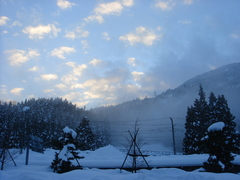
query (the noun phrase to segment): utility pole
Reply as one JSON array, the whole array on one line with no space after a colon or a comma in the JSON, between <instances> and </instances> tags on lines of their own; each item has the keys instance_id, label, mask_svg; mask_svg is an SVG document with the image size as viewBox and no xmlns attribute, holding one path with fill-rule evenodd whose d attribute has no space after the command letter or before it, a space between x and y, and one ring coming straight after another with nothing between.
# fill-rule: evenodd
<instances>
[{"instance_id":1,"label":"utility pole","mask_svg":"<svg viewBox=\"0 0 240 180\"><path fill-rule=\"evenodd\" d=\"M29 148L30 138L29 130L28 127L29 129L28 124L29 123L26 117L26 112L30 110L30 107L26 106L24 108L23 106L23 111L25 115L24 122L25 120L25 135L26 137L24 138L27 138L26 151L26 156L25 165L28 165L29 154L29 150L30 146Z\"/></svg>"},{"instance_id":2,"label":"utility pole","mask_svg":"<svg viewBox=\"0 0 240 180\"><path fill-rule=\"evenodd\" d=\"M175 136L174 132L175 132L174 128L173 119L170 117L172 127L172 131L173 145L173 149L174 155L176 155L176 151L175 142Z\"/></svg>"}]
</instances>

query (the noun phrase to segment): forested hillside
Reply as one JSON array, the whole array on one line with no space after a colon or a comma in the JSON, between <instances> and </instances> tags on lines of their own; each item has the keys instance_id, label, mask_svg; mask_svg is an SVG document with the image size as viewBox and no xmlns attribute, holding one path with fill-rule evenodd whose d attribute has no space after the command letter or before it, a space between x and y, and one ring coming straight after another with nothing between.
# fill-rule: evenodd
<instances>
[{"instance_id":1,"label":"forested hillside","mask_svg":"<svg viewBox=\"0 0 240 180\"><path fill-rule=\"evenodd\" d=\"M63 128L67 126L75 130L80 124L87 113L83 108L79 108L74 105L66 100L62 100L61 98L49 99L43 98L35 99L33 98L16 104L11 103L13 102L6 103L0 102L0 126L1 138L2 142L7 142L9 146L15 148L20 146L24 147L26 143L22 141L24 141L29 134L38 136L42 139L44 143L44 147L53 147L54 142L63 134ZM107 128L100 123L90 124L94 132L104 144L108 144L110 142L105 142L109 139L100 133Z\"/></svg>"}]
</instances>

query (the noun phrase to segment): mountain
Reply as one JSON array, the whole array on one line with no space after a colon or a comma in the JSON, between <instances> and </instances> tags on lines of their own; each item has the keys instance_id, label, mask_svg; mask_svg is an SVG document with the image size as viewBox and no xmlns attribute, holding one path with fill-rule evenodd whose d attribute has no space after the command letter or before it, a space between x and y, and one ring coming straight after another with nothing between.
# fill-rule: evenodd
<instances>
[{"instance_id":1,"label":"mountain","mask_svg":"<svg viewBox=\"0 0 240 180\"><path fill-rule=\"evenodd\" d=\"M172 133L170 117L173 119L174 123L177 151L181 151L182 147L182 140L184 136L185 130L184 126L187 107L193 105L194 101L198 96L199 87L201 84L206 94L207 101L211 91L216 95L224 95L228 102L232 114L236 117L237 127L240 131L240 110L239 112L240 104L240 63L235 63L233 64L226 65L197 76L185 82L177 88L170 90L170 89L163 93L153 98L137 99L113 106L97 108L92 110L95 115L100 119L105 119L109 121L112 140L112 144L118 146L122 144L126 144L126 139L129 135L127 131L134 131L135 122L137 121L137 128L139 128L139 135L141 139L145 140L147 144L153 144L160 143L166 146L172 146Z\"/></svg>"}]
</instances>

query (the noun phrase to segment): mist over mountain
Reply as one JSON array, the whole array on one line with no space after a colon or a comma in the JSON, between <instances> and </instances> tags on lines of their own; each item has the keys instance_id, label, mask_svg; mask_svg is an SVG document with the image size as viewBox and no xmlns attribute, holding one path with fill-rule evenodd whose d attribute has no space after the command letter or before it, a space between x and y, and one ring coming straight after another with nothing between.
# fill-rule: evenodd
<instances>
[{"instance_id":1,"label":"mist over mountain","mask_svg":"<svg viewBox=\"0 0 240 180\"><path fill-rule=\"evenodd\" d=\"M97 119L105 119L110 123L111 142L113 145L120 146L126 143L126 139L129 135L127 131L133 131L135 122L137 121L137 128L139 128L139 137L148 144L160 144L171 147L172 145L172 133L170 117L172 118L174 122L176 146L177 151L181 152L182 146L182 141L185 131L185 118L187 110L187 107L193 105L194 101L198 96L199 87L201 84L205 92L207 102L211 91L217 96L223 94L227 100L232 114L236 117L235 120L237 123L237 129L240 130L240 113L239 109L240 105L240 63L234 63L232 64L226 65L197 76L185 82L175 89L170 89L163 93L153 98L137 99L113 106L95 108L90 111L96 115Z\"/></svg>"}]
</instances>

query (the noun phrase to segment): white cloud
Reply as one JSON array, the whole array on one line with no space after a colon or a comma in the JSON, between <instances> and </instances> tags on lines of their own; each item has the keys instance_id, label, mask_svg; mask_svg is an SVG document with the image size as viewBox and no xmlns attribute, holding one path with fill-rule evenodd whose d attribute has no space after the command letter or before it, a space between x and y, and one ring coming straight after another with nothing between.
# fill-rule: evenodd
<instances>
[{"instance_id":1,"label":"white cloud","mask_svg":"<svg viewBox=\"0 0 240 180\"><path fill-rule=\"evenodd\" d=\"M89 16L86 18L84 18L85 22L86 20L87 22L96 20L97 21L100 23L102 23L104 22L103 15L120 15L122 11L124 8L124 6L128 6L129 7L133 5L134 3L134 1L132 0L120 0L122 1L117 1L106 3L102 3L97 6L94 10L94 14Z\"/></svg>"},{"instance_id":2,"label":"white cloud","mask_svg":"<svg viewBox=\"0 0 240 180\"><path fill-rule=\"evenodd\" d=\"M87 40L82 40L81 43L83 45L83 49L85 49L89 47L88 44Z\"/></svg>"},{"instance_id":3,"label":"white cloud","mask_svg":"<svg viewBox=\"0 0 240 180\"><path fill-rule=\"evenodd\" d=\"M85 97L83 98L86 99L95 99L102 98L104 97L99 94L94 93L90 92L84 92Z\"/></svg>"},{"instance_id":4,"label":"white cloud","mask_svg":"<svg viewBox=\"0 0 240 180\"><path fill-rule=\"evenodd\" d=\"M67 99L69 101L75 100L80 98L78 97L82 97L82 93L78 92L72 92L68 94L67 94L61 97L64 99Z\"/></svg>"},{"instance_id":5,"label":"white cloud","mask_svg":"<svg viewBox=\"0 0 240 180\"><path fill-rule=\"evenodd\" d=\"M17 95L21 95L21 92L25 89L23 88L14 88L9 92L12 94Z\"/></svg>"},{"instance_id":6,"label":"white cloud","mask_svg":"<svg viewBox=\"0 0 240 180\"><path fill-rule=\"evenodd\" d=\"M155 5L155 7L159 8L164 11L168 10L172 10L172 9L175 4L173 1L174 0L167 0L163 1L162 0L158 1Z\"/></svg>"},{"instance_id":7,"label":"white cloud","mask_svg":"<svg viewBox=\"0 0 240 180\"><path fill-rule=\"evenodd\" d=\"M10 20L8 17L4 16L0 16L0 26L6 25L8 20Z\"/></svg>"},{"instance_id":8,"label":"white cloud","mask_svg":"<svg viewBox=\"0 0 240 180\"><path fill-rule=\"evenodd\" d=\"M157 28L158 31L161 31L162 29L161 25L160 27L159 25Z\"/></svg>"},{"instance_id":9,"label":"white cloud","mask_svg":"<svg viewBox=\"0 0 240 180\"><path fill-rule=\"evenodd\" d=\"M62 31L61 30L60 28L56 28L54 24L49 24L45 26L43 25L39 25L36 27L29 26L22 30L25 34L28 34L30 39L41 39L45 37L43 36L49 35L49 34L53 36L54 37L56 37L58 32Z\"/></svg>"},{"instance_id":10,"label":"white cloud","mask_svg":"<svg viewBox=\"0 0 240 180\"><path fill-rule=\"evenodd\" d=\"M61 59L65 59L66 57L63 55L68 54L69 54L73 52L77 52L76 51L74 48L68 47L59 47L61 48L56 48L52 51L51 52L51 56L55 56Z\"/></svg>"},{"instance_id":11,"label":"white cloud","mask_svg":"<svg viewBox=\"0 0 240 180\"><path fill-rule=\"evenodd\" d=\"M83 70L87 68L87 65L84 64L78 65L74 62L69 62L65 63L66 65L71 67L73 68L71 72L70 73L65 75L61 77L62 84L58 84L57 87L63 90L64 90L68 88L72 89L79 88L77 84L78 84L77 82L78 80L78 76L81 76L83 72Z\"/></svg>"},{"instance_id":12,"label":"white cloud","mask_svg":"<svg viewBox=\"0 0 240 180\"><path fill-rule=\"evenodd\" d=\"M37 68L39 67L35 66L27 70L30 71L31 71L35 72L39 69Z\"/></svg>"},{"instance_id":13,"label":"white cloud","mask_svg":"<svg viewBox=\"0 0 240 180\"><path fill-rule=\"evenodd\" d=\"M20 35L18 33L14 33L13 36L15 37Z\"/></svg>"},{"instance_id":14,"label":"white cloud","mask_svg":"<svg viewBox=\"0 0 240 180\"><path fill-rule=\"evenodd\" d=\"M63 90L67 88L67 86L61 83L59 85L58 83L55 87L59 88L59 89Z\"/></svg>"},{"instance_id":15,"label":"white cloud","mask_svg":"<svg viewBox=\"0 0 240 180\"><path fill-rule=\"evenodd\" d=\"M91 64L95 66L98 64L100 64L102 61L99 59L93 59L93 60L89 62Z\"/></svg>"},{"instance_id":16,"label":"white cloud","mask_svg":"<svg viewBox=\"0 0 240 180\"><path fill-rule=\"evenodd\" d=\"M114 82L108 79L101 78L99 79L91 79L86 81L82 84L78 84L78 87L84 89L90 88L91 93L95 93L95 94L99 93L103 91L109 91L107 92L111 91L111 83L115 83Z\"/></svg>"},{"instance_id":17,"label":"white cloud","mask_svg":"<svg viewBox=\"0 0 240 180\"><path fill-rule=\"evenodd\" d=\"M76 83L78 80L78 79L75 75L71 74L66 74L68 75L64 75L61 79L61 80L64 84L68 84L67 85Z\"/></svg>"},{"instance_id":18,"label":"white cloud","mask_svg":"<svg viewBox=\"0 0 240 180\"><path fill-rule=\"evenodd\" d=\"M61 9L65 9L70 8L74 5L76 4L70 2L66 0L57 0L57 6L61 8Z\"/></svg>"},{"instance_id":19,"label":"white cloud","mask_svg":"<svg viewBox=\"0 0 240 180\"><path fill-rule=\"evenodd\" d=\"M43 92L45 93L49 93L54 91L54 89L44 89Z\"/></svg>"},{"instance_id":20,"label":"white cloud","mask_svg":"<svg viewBox=\"0 0 240 180\"><path fill-rule=\"evenodd\" d=\"M240 38L240 34L234 33L233 32L230 36L235 39L236 39Z\"/></svg>"},{"instance_id":21,"label":"white cloud","mask_svg":"<svg viewBox=\"0 0 240 180\"><path fill-rule=\"evenodd\" d=\"M76 88L77 87L83 89L83 90L88 93L84 93L86 96L83 98L86 99L104 98L115 96L115 93L117 88L116 86L118 85L114 85L115 81L115 79L111 79L101 78L99 79L91 79L86 81L82 84L77 84L79 85L74 87Z\"/></svg>"},{"instance_id":22,"label":"white cloud","mask_svg":"<svg viewBox=\"0 0 240 180\"><path fill-rule=\"evenodd\" d=\"M81 43L83 45L82 49L83 47L83 50L87 50L85 49L89 48L88 41L86 40L82 40ZM88 51L83 52L86 54L88 54Z\"/></svg>"},{"instance_id":23,"label":"white cloud","mask_svg":"<svg viewBox=\"0 0 240 180\"><path fill-rule=\"evenodd\" d=\"M71 39L75 39L79 37L88 37L89 33L89 31L84 30L80 27L75 27L77 28L72 31L67 31L65 36L64 37Z\"/></svg>"},{"instance_id":24,"label":"white cloud","mask_svg":"<svg viewBox=\"0 0 240 180\"><path fill-rule=\"evenodd\" d=\"M127 63L133 66L136 66L136 58L132 57L128 58L128 59Z\"/></svg>"},{"instance_id":25,"label":"white cloud","mask_svg":"<svg viewBox=\"0 0 240 180\"><path fill-rule=\"evenodd\" d=\"M73 68L73 74L76 76L80 76L81 75L83 70L87 68L87 65L83 64L82 65L78 65L74 62L68 62L65 64Z\"/></svg>"},{"instance_id":26,"label":"white cloud","mask_svg":"<svg viewBox=\"0 0 240 180\"><path fill-rule=\"evenodd\" d=\"M10 65L17 66L21 65L21 64L26 62L32 58L37 57L35 56L40 56L40 54L35 50L29 50L28 52L23 50L20 50L14 49L12 50L6 50L5 53L9 54L8 60L10 61Z\"/></svg>"},{"instance_id":27,"label":"white cloud","mask_svg":"<svg viewBox=\"0 0 240 180\"><path fill-rule=\"evenodd\" d=\"M184 0L184 2L182 3L189 5L193 3L193 0Z\"/></svg>"},{"instance_id":28,"label":"white cloud","mask_svg":"<svg viewBox=\"0 0 240 180\"><path fill-rule=\"evenodd\" d=\"M54 80L58 78L59 77L55 74L43 74L45 75L41 75L41 78L44 80L48 80L46 81L53 80Z\"/></svg>"},{"instance_id":29,"label":"white cloud","mask_svg":"<svg viewBox=\"0 0 240 180\"><path fill-rule=\"evenodd\" d=\"M139 81L141 78L143 74L144 76L144 73L142 72L133 71L132 73L134 80L135 81Z\"/></svg>"},{"instance_id":30,"label":"white cloud","mask_svg":"<svg viewBox=\"0 0 240 180\"><path fill-rule=\"evenodd\" d=\"M168 11L172 10L174 6L178 3L182 3L185 5L189 5L193 3L193 0L184 0L181 2L179 1L181 0L158 0L156 4L155 3L155 7L159 8L163 11Z\"/></svg>"},{"instance_id":31,"label":"white cloud","mask_svg":"<svg viewBox=\"0 0 240 180\"><path fill-rule=\"evenodd\" d=\"M94 21L95 20L99 22L100 24L104 22L104 20L102 16L100 15L91 15L86 18L83 19L87 22L92 21Z\"/></svg>"},{"instance_id":32,"label":"white cloud","mask_svg":"<svg viewBox=\"0 0 240 180\"><path fill-rule=\"evenodd\" d=\"M142 43L146 45L150 46L152 45L154 41L158 40L160 40L158 39L162 37L160 35L156 35L154 31L150 29L147 29L141 26L137 28L136 29L135 33L130 33L123 36L120 36L119 39L123 41L126 41L130 43L130 45L134 45L136 43Z\"/></svg>"},{"instance_id":33,"label":"white cloud","mask_svg":"<svg viewBox=\"0 0 240 180\"><path fill-rule=\"evenodd\" d=\"M7 92L6 85L0 85L0 95L4 95L9 94Z\"/></svg>"},{"instance_id":34,"label":"white cloud","mask_svg":"<svg viewBox=\"0 0 240 180\"><path fill-rule=\"evenodd\" d=\"M71 32L67 31L65 36L63 36L70 39L74 39L78 36L74 33L76 32L70 31Z\"/></svg>"},{"instance_id":35,"label":"white cloud","mask_svg":"<svg viewBox=\"0 0 240 180\"><path fill-rule=\"evenodd\" d=\"M32 58L36 56L40 56L40 54L35 50L29 50L27 54L29 58Z\"/></svg>"},{"instance_id":36,"label":"white cloud","mask_svg":"<svg viewBox=\"0 0 240 180\"><path fill-rule=\"evenodd\" d=\"M94 86L94 84L101 84L100 83L101 81L100 80L92 79L90 80L88 80L83 83L84 84L79 84L78 86L82 88L84 88ZM97 83L97 82L98 82L99 83Z\"/></svg>"},{"instance_id":37,"label":"white cloud","mask_svg":"<svg viewBox=\"0 0 240 180\"><path fill-rule=\"evenodd\" d=\"M79 38L80 37L88 37L89 33L89 31L83 30L82 27L78 26L75 31L77 32Z\"/></svg>"},{"instance_id":38,"label":"white cloud","mask_svg":"<svg viewBox=\"0 0 240 180\"><path fill-rule=\"evenodd\" d=\"M134 4L134 0L122 0L122 5L127 6L133 6Z\"/></svg>"},{"instance_id":39,"label":"white cloud","mask_svg":"<svg viewBox=\"0 0 240 180\"><path fill-rule=\"evenodd\" d=\"M89 102L90 101L84 101L76 102L75 100L74 105L75 103L77 107L82 107L86 106Z\"/></svg>"},{"instance_id":40,"label":"white cloud","mask_svg":"<svg viewBox=\"0 0 240 180\"><path fill-rule=\"evenodd\" d=\"M102 33L103 39L104 39L108 41L111 39L109 36L108 32L104 32Z\"/></svg>"},{"instance_id":41,"label":"white cloud","mask_svg":"<svg viewBox=\"0 0 240 180\"><path fill-rule=\"evenodd\" d=\"M74 89L81 88L79 89L83 88L82 84L76 83L77 84L74 84L69 88Z\"/></svg>"},{"instance_id":42,"label":"white cloud","mask_svg":"<svg viewBox=\"0 0 240 180\"><path fill-rule=\"evenodd\" d=\"M18 21L14 21L12 24L12 26L22 26L22 24Z\"/></svg>"},{"instance_id":43,"label":"white cloud","mask_svg":"<svg viewBox=\"0 0 240 180\"><path fill-rule=\"evenodd\" d=\"M190 24L192 22L189 20L179 20L178 23L185 24Z\"/></svg>"},{"instance_id":44,"label":"white cloud","mask_svg":"<svg viewBox=\"0 0 240 180\"><path fill-rule=\"evenodd\" d=\"M114 1L116 2L105 3L99 4L98 7L97 6L94 10L94 12L97 14L103 15L108 14L119 15L121 12L123 8L123 7L120 2Z\"/></svg>"}]
</instances>

